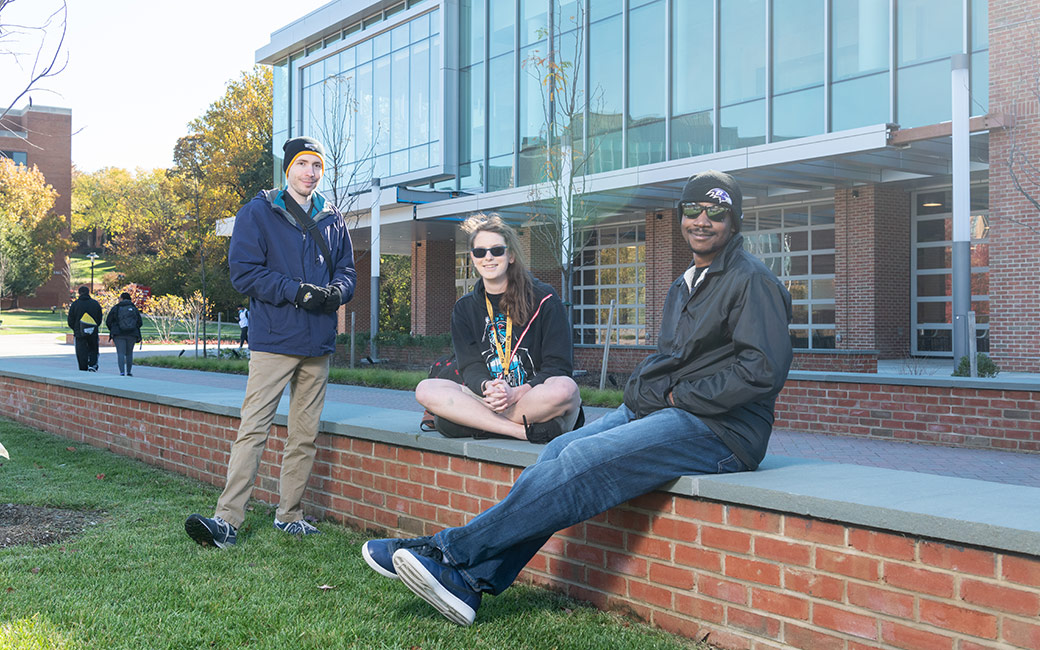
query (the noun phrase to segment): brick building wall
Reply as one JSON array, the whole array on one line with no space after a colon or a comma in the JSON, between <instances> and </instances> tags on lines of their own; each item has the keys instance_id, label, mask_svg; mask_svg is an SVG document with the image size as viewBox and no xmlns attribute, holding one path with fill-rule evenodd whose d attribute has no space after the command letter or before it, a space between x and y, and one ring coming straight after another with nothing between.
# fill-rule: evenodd
<instances>
[{"instance_id":1,"label":"brick building wall","mask_svg":"<svg viewBox=\"0 0 1040 650\"><path fill-rule=\"evenodd\" d=\"M772 650L779 648L863 650L867 648L925 650L1035 649L1040 646L1040 559L774 511L655 491L555 534L522 573L520 578L643 620L664 629L731 650ZM305 501L307 512L366 530L405 536L423 535L462 524L504 497L521 471L518 467L323 433ZM9 417L30 425L221 486L238 418L5 377L0 379L0 403ZM254 497L271 504L277 500L277 474L286 431L277 425L263 457Z\"/></svg>"},{"instance_id":2,"label":"brick building wall","mask_svg":"<svg viewBox=\"0 0 1040 650\"><path fill-rule=\"evenodd\" d=\"M72 164L71 157L71 110L65 108L32 107L24 109L11 111L0 125L0 130L25 133L24 139L0 134L0 149L7 151L18 151L27 153L27 163L29 167L36 166L57 193L52 212L65 217L66 224L63 236L71 237ZM50 307L70 302L69 269L66 251L59 251L54 258L54 275L31 297L20 297L19 302L20 307Z\"/></svg>"},{"instance_id":3,"label":"brick building wall","mask_svg":"<svg viewBox=\"0 0 1040 650\"><path fill-rule=\"evenodd\" d=\"M427 335L440 334L450 331L450 320L452 307L455 301L455 242L450 240L446 241L420 240L413 243L411 295L411 322L412 332L417 335Z\"/></svg>"},{"instance_id":4,"label":"brick building wall","mask_svg":"<svg viewBox=\"0 0 1040 650\"><path fill-rule=\"evenodd\" d=\"M989 282L991 355L1001 368L1010 371L1040 372L1040 274L1036 271L1040 246L1040 211L1016 189L1007 163L1013 146L1023 156L1020 160L1032 165L1040 164L1040 108L1036 81L1040 76L1040 64L1035 55L1040 45L1040 11L1035 4L1016 0L989 0L989 101L991 113L1013 115L1014 125L1011 129L991 131L989 136L990 258ZM1040 200L1040 193L1034 185L1028 189L1034 199ZM1021 176L1025 171L1016 163L1016 172Z\"/></svg>"},{"instance_id":5,"label":"brick building wall","mask_svg":"<svg viewBox=\"0 0 1040 650\"><path fill-rule=\"evenodd\" d=\"M837 347L844 350L877 350L881 358L899 358L907 355L910 348L909 302L910 208L909 196L902 190L882 185L867 185L854 188L835 189L835 314L837 331L840 336Z\"/></svg>"},{"instance_id":6,"label":"brick building wall","mask_svg":"<svg viewBox=\"0 0 1040 650\"><path fill-rule=\"evenodd\" d=\"M646 314L647 344L656 346L665 299L669 288L676 278L688 268L692 261L692 250L681 234L680 222L674 209L650 211L645 214L646 258ZM616 349L612 349L611 354L614 355Z\"/></svg>"}]
</instances>

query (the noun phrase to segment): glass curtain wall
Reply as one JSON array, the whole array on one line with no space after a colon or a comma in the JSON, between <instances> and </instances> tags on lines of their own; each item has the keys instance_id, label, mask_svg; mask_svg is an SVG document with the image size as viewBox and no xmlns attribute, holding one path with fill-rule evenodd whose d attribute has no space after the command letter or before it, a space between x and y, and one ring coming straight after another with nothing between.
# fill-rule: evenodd
<instances>
[{"instance_id":1,"label":"glass curtain wall","mask_svg":"<svg viewBox=\"0 0 1040 650\"><path fill-rule=\"evenodd\" d=\"M441 122L442 101L440 13L437 8L396 26L386 20L406 7L402 3L373 16L372 27L389 26L387 30L343 48L343 34L353 34L361 30L351 28L310 46L274 67L274 144L276 179L280 183L281 161L277 159L284 139L305 133L323 141L329 158L340 158L346 168L337 171L341 183L410 173L442 164ZM327 171L322 183L325 190L337 175ZM306 55L315 60L305 59L298 68L296 63Z\"/></svg>"},{"instance_id":2,"label":"glass curtain wall","mask_svg":"<svg viewBox=\"0 0 1040 650\"><path fill-rule=\"evenodd\" d=\"M595 173L895 121L905 128L949 120L949 56L971 43L972 115L984 114L988 106L988 35L987 0L568 0L460 0L460 149L459 190L488 191L542 180L546 141L546 85L531 75L530 59L550 53L548 31L569 32L553 50L568 58L576 42L581 60L571 68L575 84L587 84L586 100L578 112L583 121L573 143L576 151L588 151L588 171ZM965 12L972 23L965 32ZM494 169L484 174L484 160ZM557 28L548 29L550 15Z\"/></svg>"}]
</instances>

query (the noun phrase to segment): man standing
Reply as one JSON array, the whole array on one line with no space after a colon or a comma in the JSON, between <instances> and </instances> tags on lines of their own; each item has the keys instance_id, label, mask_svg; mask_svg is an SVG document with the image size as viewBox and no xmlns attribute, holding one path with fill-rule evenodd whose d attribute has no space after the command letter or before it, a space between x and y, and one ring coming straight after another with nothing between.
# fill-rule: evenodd
<instances>
[{"instance_id":1,"label":"man standing","mask_svg":"<svg viewBox=\"0 0 1040 650\"><path fill-rule=\"evenodd\" d=\"M68 326L74 331L75 349L79 370L94 372L98 371L99 337L99 327L103 317L103 312L100 304L90 296L90 289L84 284L78 288L78 298L71 304L67 319Z\"/></svg>"},{"instance_id":2,"label":"man standing","mask_svg":"<svg viewBox=\"0 0 1040 650\"><path fill-rule=\"evenodd\" d=\"M199 544L223 548L236 542L273 419L286 384L290 383L290 407L280 475L279 505L274 522L275 529L300 536L321 532L303 519L301 503L316 453L315 441L325 398L330 355L334 350L338 308L353 297L356 277L351 240L341 212L316 190L323 173L324 153L322 145L309 137L296 137L283 145L287 188L261 192L237 213L229 251L229 263L232 286L250 298L251 333L249 374L238 436L231 450L226 485L211 519L194 513L185 522L186 533Z\"/></svg>"},{"instance_id":3,"label":"man standing","mask_svg":"<svg viewBox=\"0 0 1040 650\"><path fill-rule=\"evenodd\" d=\"M372 569L389 578L400 578L406 586L454 623L471 625L484 593L498 594L510 586L522 569L552 534L654 489L681 476L754 470L763 458L772 426L775 398L784 385L793 356L788 331L792 302L786 289L762 263L742 249L740 188L730 175L711 171L693 176L685 186L679 206L682 235L692 249L693 263L670 287L664 307L657 351L639 365L626 386L623 405L603 418L551 441L537 461L522 473L505 499L466 524L425 538L372 540L363 545L363 557Z\"/></svg>"},{"instance_id":4,"label":"man standing","mask_svg":"<svg viewBox=\"0 0 1040 650\"><path fill-rule=\"evenodd\" d=\"M248 328L249 324L248 309L244 307L239 307L238 321L240 329L240 342L239 349L243 349L243 345L248 343Z\"/></svg>"}]
</instances>

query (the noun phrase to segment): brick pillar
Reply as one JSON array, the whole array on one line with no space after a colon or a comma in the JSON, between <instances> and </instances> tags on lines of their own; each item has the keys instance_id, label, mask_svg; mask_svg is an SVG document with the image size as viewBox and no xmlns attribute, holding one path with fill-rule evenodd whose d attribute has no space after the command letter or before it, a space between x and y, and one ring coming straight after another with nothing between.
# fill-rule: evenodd
<instances>
[{"instance_id":1,"label":"brick pillar","mask_svg":"<svg viewBox=\"0 0 1040 650\"><path fill-rule=\"evenodd\" d=\"M355 249L355 266L357 277L354 296L339 312L338 332L350 334L350 313L355 312L355 326L357 332L369 331L370 297L371 292L370 287L370 251Z\"/></svg>"},{"instance_id":2,"label":"brick pillar","mask_svg":"<svg viewBox=\"0 0 1040 650\"><path fill-rule=\"evenodd\" d=\"M907 193L899 189L882 185L854 187L835 190L835 291L836 329L840 338L836 348L852 350L877 350L882 358L901 358L910 350L909 260L910 248L910 202Z\"/></svg>"},{"instance_id":3,"label":"brick pillar","mask_svg":"<svg viewBox=\"0 0 1040 650\"><path fill-rule=\"evenodd\" d=\"M646 314L647 344L656 345L660 329L661 317L667 292L672 282L692 264L693 255L689 245L682 236L677 213L673 210L648 211L645 216L646 248Z\"/></svg>"},{"instance_id":4,"label":"brick pillar","mask_svg":"<svg viewBox=\"0 0 1040 650\"><path fill-rule=\"evenodd\" d=\"M1040 164L1040 109L1035 88L1040 69L1034 55L1040 44L1040 14L1018 0L990 0L989 5L989 100L991 113L1013 115L1015 124L1011 129L991 131L989 137L989 264L990 354L1003 371L1040 372L1040 276L1037 272L1036 261L1040 244L1040 213L1015 186L1007 162L1013 146L1030 165ZM1040 200L1040 189L1026 184L1032 198ZM1014 169L1021 181L1026 174L1019 163Z\"/></svg>"},{"instance_id":5,"label":"brick pillar","mask_svg":"<svg viewBox=\"0 0 1040 650\"><path fill-rule=\"evenodd\" d=\"M444 241L420 240L414 243L411 261L412 280L411 287L411 330L416 335L435 335L449 332L452 307L455 301L455 242L451 240Z\"/></svg>"},{"instance_id":6,"label":"brick pillar","mask_svg":"<svg viewBox=\"0 0 1040 650\"><path fill-rule=\"evenodd\" d=\"M548 238L542 236L532 227L525 227L519 231L521 241L524 246L529 269L540 280L550 285L560 294L562 288L562 281L561 266L558 260L558 255L554 250ZM565 302L571 302L571 296L565 296L561 294L561 299Z\"/></svg>"}]
</instances>

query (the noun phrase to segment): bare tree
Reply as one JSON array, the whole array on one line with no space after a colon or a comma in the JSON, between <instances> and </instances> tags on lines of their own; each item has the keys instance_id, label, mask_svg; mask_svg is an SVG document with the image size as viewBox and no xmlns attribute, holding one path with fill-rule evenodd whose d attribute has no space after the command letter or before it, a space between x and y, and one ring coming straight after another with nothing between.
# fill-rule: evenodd
<instances>
[{"instance_id":1,"label":"bare tree","mask_svg":"<svg viewBox=\"0 0 1040 650\"><path fill-rule=\"evenodd\" d=\"M355 228L360 219L360 214L356 208L359 194L370 187L374 168L369 164L373 158L381 129L378 125L373 138L365 150L354 152L358 143L356 139L358 106L353 77L342 73L327 77L322 84L322 106L311 106L311 120L325 149L325 169L324 178L329 184L332 201L346 218L353 219Z\"/></svg>"},{"instance_id":2,"label":"bare tree","mask_svg":"<svg viewBox=\"0 0 1040 650\"><path fill-rule=\"evenodd\" d=\"M552 11L548 28L540 30L547 41L547 53L535 51L522 63L526 72L539 83L544 117L541 133L544 141L543 180L532 185L529 194L532 215L527 225L532 226L532 231L552 252L561 269L561 291L565 304L570 306L573 289L573 266L575 258L587 242L588 228L596 222L599 215L595 205L585 198L586 181L596 150L595 138L586 137L586 122L593 115L592 107L601 101L602 92L599 86L590 92L585 86L583 69L586 29L584 2L575 2L573 15L565 16Z\"/></svg>"},{"instance_id":3,"label":"bare tree","mask_svg":"<svg viewBox=\"0 0 1040 650\"><path fill-rule=\"evenodd\" d=\"M0 106L0 124L15 106L45 79L56 76L66 69L68 62L68 55L64 48L64 42L67 31L67 6L65 0L41 25L24 25L6 21L15 0L0 0L0 57L11 59L17 66L26 72L24 87L15 86L15 94L7 106ZM53 46L48 44L47 34L57 34L57 43ZM28 47L28 51L22 51L22 47Z\"/></svg>"}]
</instances>

